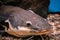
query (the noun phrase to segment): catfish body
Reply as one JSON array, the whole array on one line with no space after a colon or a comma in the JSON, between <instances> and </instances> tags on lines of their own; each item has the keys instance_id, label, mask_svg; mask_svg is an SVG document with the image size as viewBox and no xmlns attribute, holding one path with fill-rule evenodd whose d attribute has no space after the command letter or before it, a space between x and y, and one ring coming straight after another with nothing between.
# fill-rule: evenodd
<instances>
[{"instance_id":1,"label":"catfish body","mask_svg":"<svg viewBox=\"0 0 60 40\"><path fill-rule=\"evenodd\" d=\"M42 30L52 29L50 28L52 27L48 24L47 20L46 20L40 16L36 14L31 12L18 7L10 6L4 6L0 8L0 22L3 21L7 20L8 18L12 26L12 28L17 28L18 29L20 27L26 27L32 29L41 31Z\"/></svg>"}]
</instances>

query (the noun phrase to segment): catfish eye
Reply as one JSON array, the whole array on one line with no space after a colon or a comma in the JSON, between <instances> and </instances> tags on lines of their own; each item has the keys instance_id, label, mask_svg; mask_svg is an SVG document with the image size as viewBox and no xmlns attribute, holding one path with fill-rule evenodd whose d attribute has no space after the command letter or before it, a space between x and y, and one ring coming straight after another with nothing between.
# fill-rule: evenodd
<instances>
[{"instance_id":1,"label":"catfish eye","mask_svg":"<svg viewBox=\"0 0 60 40\"><path fill-rule=\"evenodd\" d=\"M26 25L29 26L33 25L32 24L31 21L26 21Z\"/></svg>"},{"instance_id":2,"label":"catfish eye","mask_svg":"<svg viewBox=\"0 0 60 40\"><path fill-rule=\"evenodd\" d=\"M27 23L27 26L31 26L31 24L29 23Z\"/></svg>"}]
</instances>

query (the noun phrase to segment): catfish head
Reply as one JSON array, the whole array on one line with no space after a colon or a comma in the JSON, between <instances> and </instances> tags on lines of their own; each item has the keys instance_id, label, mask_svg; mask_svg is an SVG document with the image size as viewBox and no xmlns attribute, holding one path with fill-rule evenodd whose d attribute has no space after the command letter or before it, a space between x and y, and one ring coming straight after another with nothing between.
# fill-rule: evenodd
<instances>
[{"instance_id":1,"label":"catfish head","mask_svg":"<svg viewBox=\"0 0 60 40\"><path fill-rule=\"evenodd\" d=\"M4 6L0 8L0 15L1 13L0 18L1 16L0 20L1 19L0 21L6 20L4 21L9 23L9 27L13 30L20 30L33 31L38 31L47 30L51 29L51 27L48 23L47 20L38 15L33 12L25 10L21 8L12 6ZM41 12L41 14L42 14L42 13Z\"/></svg>"}]
</instances>

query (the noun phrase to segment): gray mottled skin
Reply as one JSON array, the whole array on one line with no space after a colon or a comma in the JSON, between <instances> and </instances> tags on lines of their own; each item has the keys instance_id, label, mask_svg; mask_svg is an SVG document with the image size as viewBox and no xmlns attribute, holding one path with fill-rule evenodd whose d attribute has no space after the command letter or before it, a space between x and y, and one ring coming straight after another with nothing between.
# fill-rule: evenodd
<instances>
[{"instance_id":1,"label":"gray mottled skin","mask_svg":"<svg viewBox=\"0 0 60 40\"><path fill-rule=\"evenodd\" d=\"M32 25L31 23L31 28L37 28L38 30L42 30L51 29L50 25L49 25L45 19L36 14L29 11L27 11L21 8L12 6L4 6L0 8L0 21L7 20L5 19L9 19L13 27L17 28L17 26L22 26L20 27L25 26L27 26L28 27L26 23L26 21L31 21ZM42 14L42 13L41 12L41 14Z\"/></svg>"}]
</instances>

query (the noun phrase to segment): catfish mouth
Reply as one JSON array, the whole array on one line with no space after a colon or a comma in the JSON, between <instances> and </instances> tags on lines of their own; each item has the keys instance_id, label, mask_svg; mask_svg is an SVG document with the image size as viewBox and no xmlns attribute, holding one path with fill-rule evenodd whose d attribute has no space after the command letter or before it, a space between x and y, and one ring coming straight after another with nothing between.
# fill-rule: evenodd
<instances>
[{"instance_id":1,"label":"catfish mouth","mask_svg":"<svg viewBox=\"0 0 60 40\"><path fill-rule=\"evenodd\" d=\"M35 28L28 27L22 26L23 27L18 26L18 30L21 31L28 31L33 32L37 32L39 31Z\"/></svg>"},{"instance_id":2,"label":"catfish mouth","mask_svg":"<svg viewBox=\"0 0 60 40\"><path fill-rule=\"evenodd\" d=\"M17 26L17 28L13 28L12 26L12 30L18 31L22 31L33 32L38 32L40 31L36 28L34 28L23 26ZM10 27L10 26L9 25L9 27Z\"/></svg>"}]
</instances>

